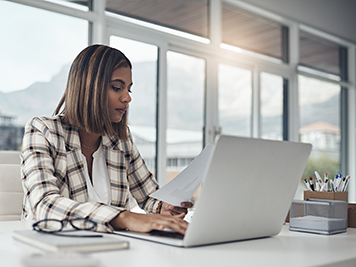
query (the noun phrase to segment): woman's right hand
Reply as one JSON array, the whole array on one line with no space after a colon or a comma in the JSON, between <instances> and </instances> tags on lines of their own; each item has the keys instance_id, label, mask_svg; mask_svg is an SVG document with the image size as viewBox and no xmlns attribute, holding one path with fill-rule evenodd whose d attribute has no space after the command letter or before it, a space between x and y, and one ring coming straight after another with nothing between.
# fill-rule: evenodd
<instances>
[{"instance_id":1,"label":"woman's right hand","mask_svg":"<svg viewBox=\"0 0 356 267\"><path fill-rule=\"evenodd\" d=\"M143 214L135 213L128 211L123 211L110 222L111 226L116 230L123 229L127 229L132 231L143 232L148 232L152 230L162 230L165 228L169 228L184 235L189 223L178 217L168 215L154 214Z\"/></svg>"}]
</instances>

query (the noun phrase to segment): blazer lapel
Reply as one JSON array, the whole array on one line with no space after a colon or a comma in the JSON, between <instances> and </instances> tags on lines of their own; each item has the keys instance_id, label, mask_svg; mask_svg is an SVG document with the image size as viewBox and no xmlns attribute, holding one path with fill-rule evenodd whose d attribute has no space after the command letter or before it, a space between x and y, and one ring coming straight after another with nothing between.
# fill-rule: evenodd
<instances>
[{"instance_id":1,"label":"blazer lapel","mask_svg":"<svg viewBox=\"0 0 356 267\"><path fill-rule=\"evenodd\" d=\"M80 144L79 134L77 129L71 128L66 134L65 138L67 158L67 174L69 190L70 197L74 200L81 202L87 202L88 197L87 194L87 188L85 176L84 166L81 153Z\"/></svg>"}]
</instances>

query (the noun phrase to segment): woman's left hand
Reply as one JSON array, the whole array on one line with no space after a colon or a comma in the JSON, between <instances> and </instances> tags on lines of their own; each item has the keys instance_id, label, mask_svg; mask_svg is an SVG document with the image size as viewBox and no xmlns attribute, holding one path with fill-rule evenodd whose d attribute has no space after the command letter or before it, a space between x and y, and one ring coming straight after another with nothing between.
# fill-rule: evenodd
<instances>
[{"instance_id":1,"label":"woman's left hand","mask_svg":"<svg viewBox=\"0 0 356 267\"><path fill-rule=\"evenodd\" d=\"M188 212L188 208L190 208L194 205L190 202L183 202L181 203L181 207L172 205L164 202L162 202L162 205L160 214L175 216L183 219L187 213Z\"/></svg>"}]
</instances>

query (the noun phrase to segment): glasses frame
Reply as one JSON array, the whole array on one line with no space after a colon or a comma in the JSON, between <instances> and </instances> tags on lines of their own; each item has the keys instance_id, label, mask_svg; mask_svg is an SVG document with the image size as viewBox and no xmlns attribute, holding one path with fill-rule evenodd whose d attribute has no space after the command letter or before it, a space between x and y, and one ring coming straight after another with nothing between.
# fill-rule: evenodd
<instances>
[{"instance_id":1,"label":"glasses frame","mask_svg":"<svg viewBox=\"0 0 356 267\"><path fill-rule=\"evenodd\" d=\"M95 231L97 226L97 223L89 219L85 218L75 218L73 219L65 219L61 220L55 219L45 219L38 221L32 225L33 229L34 230L41 233L56 235L66 237L104 237L101 235L96 234L90 235L91 234L85 235L65 234L59 234L62 233L76 231L84 230L85 231ZM53 230L49 229L49 231L46 231L42 229L39 225L44 222L58 222L61 224L61 228L58 230ZM73 222L77 221L90 222L93 226L85 229L77 227ZM63 231L66 222L71 224L70 225L75 229L71 229Z\"/></svg>"}]
</instances>

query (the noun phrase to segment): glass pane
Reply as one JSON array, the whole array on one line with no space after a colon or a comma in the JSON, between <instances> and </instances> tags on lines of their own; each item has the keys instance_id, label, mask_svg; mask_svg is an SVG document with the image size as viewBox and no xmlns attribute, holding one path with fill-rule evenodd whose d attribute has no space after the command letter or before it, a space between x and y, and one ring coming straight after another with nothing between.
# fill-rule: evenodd
<instances>
[{"instance_id":1,"label":"glass pane","mask_svg":"<svg viewBox=\"0 0 356 267\"><path fill-rule=\"evenodd\" d=\"M51 116L65 90L68 72L71 63L80 51L88 45L88 21L5 1L0 1L0 31L7 41L0 43L0 70L1 74L0 85L0 149L19 150L22 141L23 127L32 116Z\"/></svg>"},{"instance_id":2,"label":"glass pane","mask_svg":"<svg viewBox=\"0 0 356 267\"><path fill-rule=\"evenodd\" d=\"M281 140L283 139L283 77L263 72L261 75L261 86L260 90L261 104L261 136L266 139Z\"/></svg>"},{"instance_id":3,"label":"glass pane","mask_svg":"<svg viewBox=\"0 0 356 267\"><path fill-rule=\"evenodd\" d=\"M340 46L329 41L325 40L304 32L300 32L300 65L327 72L336 75L340 75L339 50Z\"/></svg>"},{"instance_id":4,"label":"glass pane","mask_svg":"<svg viewBox=\"0 0 356 267\"><path fill-rule=\"evenodd\" d=\"M222 133L232 135L246 136L247 137L251 136L251 126L252 104L252 71L222 64L219 64L219 91L218 95L219 99L219 121L222 128Z\"/></svg>"},{"instance_id":5,"label":"glass pane","mask_svg":"<svg viewBox=\"0 0 356 267\"><path fill-rule=\"evenodd\" d=\"M258 16L254 14L244 11L226 3L222 3L222 39L223 43L269 56L280 59L282 59L282 26L274 22Z\"/></svg>"},{"instance_id":6,"label":"glass pane","mask_svg":"<svg viewBox=\"0 0 356 267\"><path fill-rule=\"evenodd\" d=\"M152 23L203 37L208 38L208 0L158 0L154 1L136 0L106 0L106 11Z\"/></svg>"},{"instance_id":7,"label":"glass pane","mask_svg":"<svg viewBox=\"0 0 356 267\"><path fill-rule=\"evenodd\" d=\"M156 118L157 74L157 53L158 49L156 46L123 38L115 36L110 36L110 45L122 51L130 60L133 66L132 71L133 85L132 90L128 121L133 137L134 141L151 172L155 173L156 147Z\"/></svg>"},{"instance_id":8,"label":"glass pane","mask_svg":"<svg viewBox=\"0 0 356 267\"><path fill-rule=\"evenodd\" d=\"M340 161L340 95L341 89L339 85L333 84L299 75L299 99L300 121L300 126L299 133L301 142L311 143L313 146L312 152L303 176L304 179L310 176L315 178L314 171L317 171L321 175L328 173L329 177L333 177L339 173L340 169L339 165Z\"/></svg>"},{"instance_id":9,"label":"glass pane","mask_svg":"<svg viewBox=\"0 0 356 267\"><path fill-rule=\"evenodd\" d=\"M173 178L189 164L201 151L203 147L203 135L202 131L204 122L204 102L205 80L205 61L202 59L170 51L167 54L167 78L167 129L167 182Z\"/></svg>"}]
</instances>

